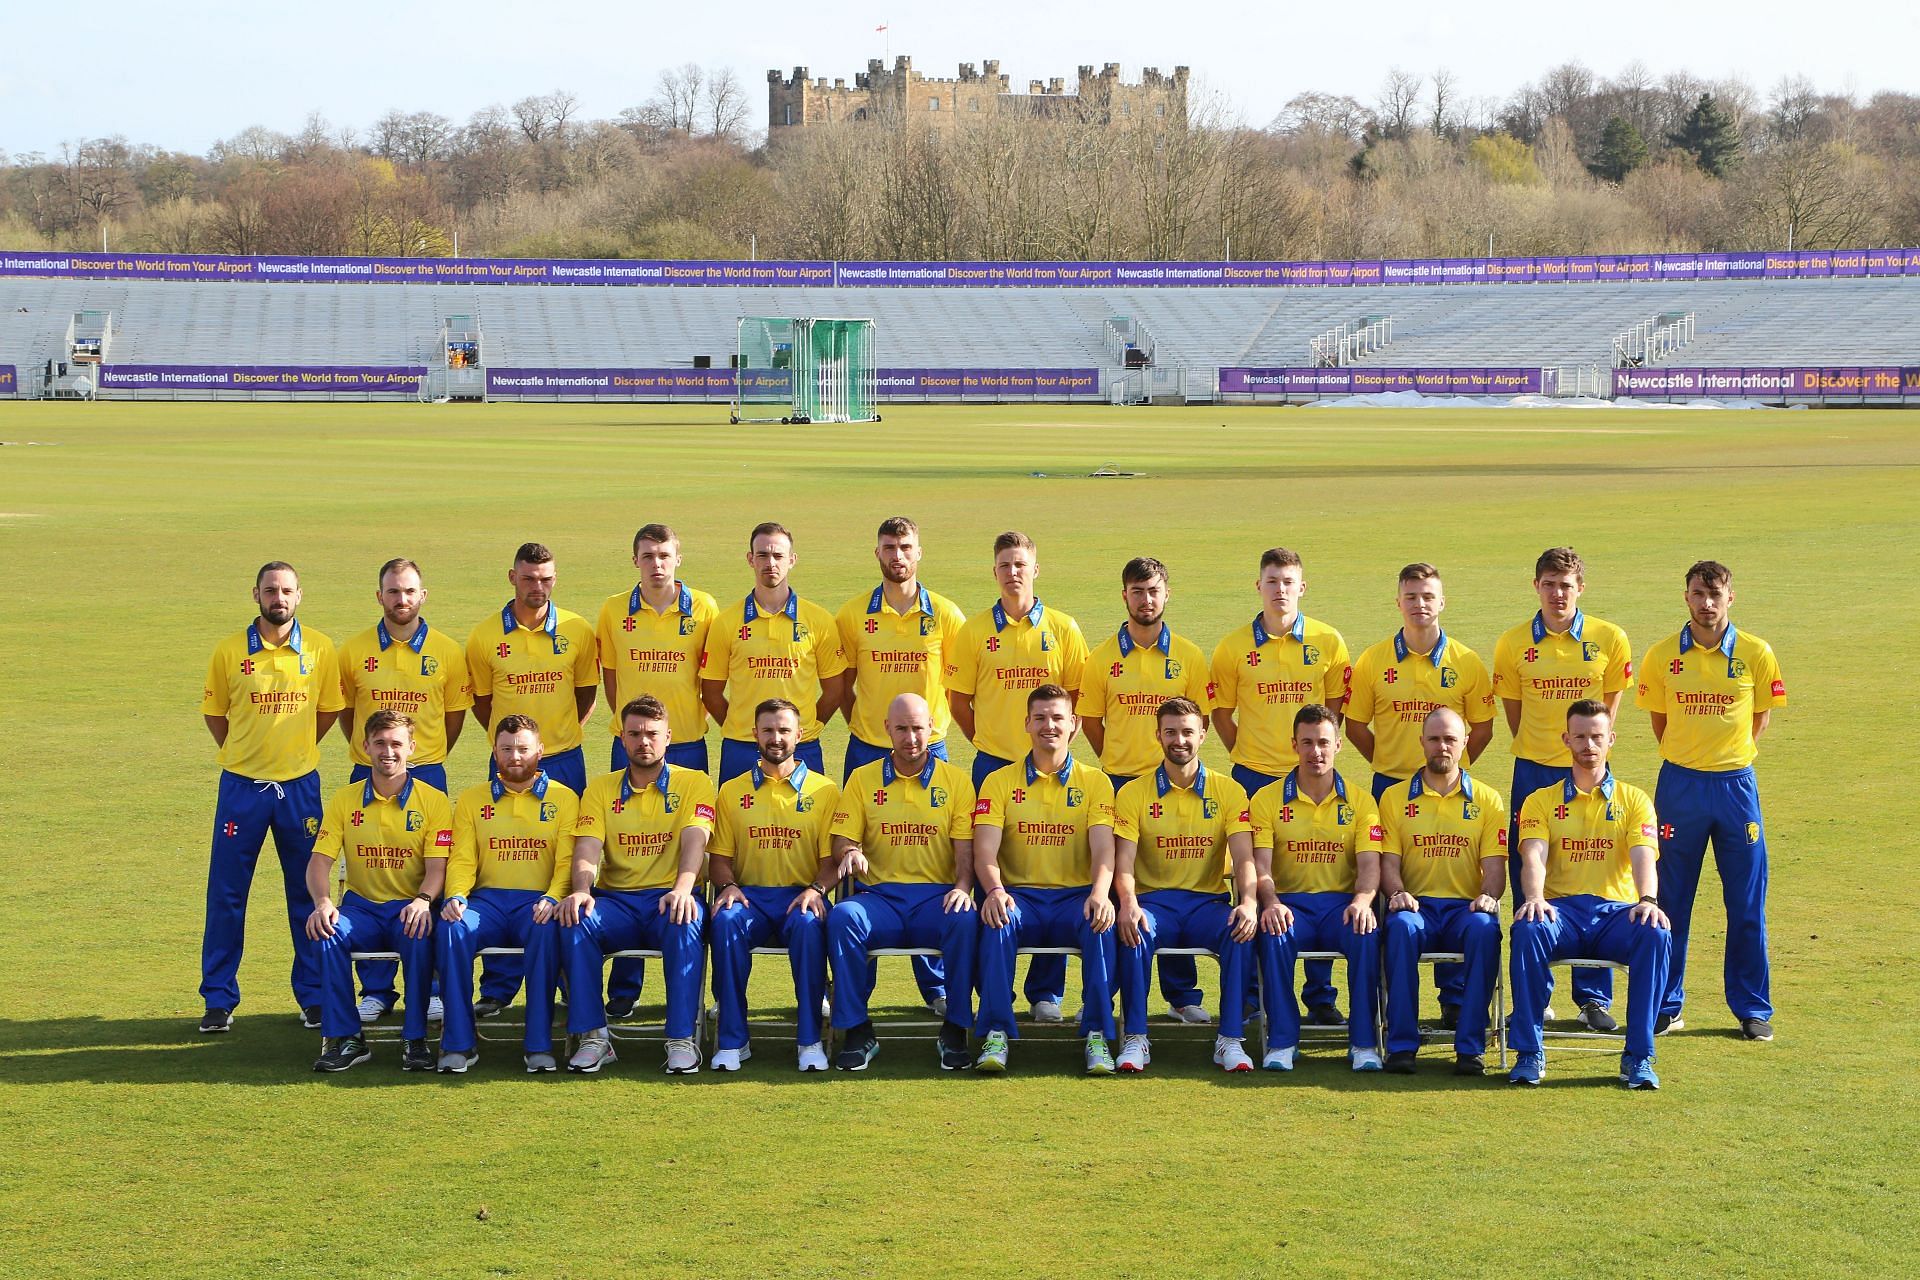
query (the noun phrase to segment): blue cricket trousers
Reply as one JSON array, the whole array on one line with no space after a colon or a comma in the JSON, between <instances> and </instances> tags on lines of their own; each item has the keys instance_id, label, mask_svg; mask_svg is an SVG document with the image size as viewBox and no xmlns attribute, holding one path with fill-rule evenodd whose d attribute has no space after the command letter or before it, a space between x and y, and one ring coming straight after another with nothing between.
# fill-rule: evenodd
<instances>
[{"instance_id":1,"label":"blue cricket trousers","mask_svg":"<svg viewBox=\"0 0 1920 1280\"><path fill-rule=\"evenodd\" d=\"M355 1000L351 952L388 951L400 953L406 991L402 1036L411 1041L427 1037L427 1010L433 975L433 932L422 938L408 937L401 923L401 911L412 899L375 903L349 890L340 900L334 936L316 941L303 939L322 982L322 1035L335 1038L361 1034L361 1024ZM393 961L377 962L392 968Z\"/></svg>"},{"instance_id":2,"label":"blue cricket trousers","mask_svg":"<svg viewBox=\"0 0 1920 1280\"><path fill-rule=\"evenodd\" d=\"M1654 1050L1653 1028L1666 982L1672 939L1669 930L1629 920L1632 905L1587 894L1549 900L1558 914L1554 921L1514 921L1511 935L1510 984L1514 1006L1509 1031L1509 1046L1520 1053L1540 1052L1543 1011L1551 992L1549 961L1570 957L1590 957L1629 965L1626 1049L1629 1057L1652 1057Z\"/></svg>"},{"instance_id":3,"label":"blue cricket trousers","mask_svg":"<svg viewBox=\"0 0 1920 1280\"><path fill-rule=\"evenodd\" d=\"M697 916L686 924L674 924L659 908L665 889L638 891L596 890L592 907L574 927L559 926L559 947L568 989L568 1033L578 1035L607 1026L607 1017L601 992L604 957L614 951L640 949L661 951L664 970L667 1038L692 1038L695 1034L705 967L705 908L696 901Z\"/></svg>"},{"instance_id":4,"label":"blue cricket trousers","mask_svg":"<svg viewBox=\"0 0 1920 1280\"><path fill-rule=\"evenodd\" d=\"M258 858L270 830L279 862L293 946L291 984L296 1002L302 1009L321 1004L320 975L303 945L305 922L313 907L304 881L322 810L318 771L282 782L255 780L224 770L219 780L208 872L202 952L203 979L199 990L206 1007L234 1009L241 1003L237 972L243 955L247 901Z\"/></svg>"},{"instance_id":5,"label":"blue cricket trousers","mask_svg":"<svg viewBox=\"0 0 1920 1280\"><path fill-rule=\"evenodd\" d=\"M1162 947L1202 947L1214 952L1220 961L1221 979L1220 1035L1235 1039L1244 1036L1246 994L1252 959L1252 942L1234 942L1229 933L1230 900L1223 894L1170 889L1145 891L1138 896L1144 914L1139 945L1129 947L1116 941L1118 977L1126 1035L1148 1033L1149 973L1155 956ZM1181 959L1193 964L1193 957L1165 957L1161 963L1161 976L1165 982L1167 960Z\"/></svg>"},{"instance_id":6,"label":"blue cricket trousers","mask_svg":"<svg viewBox=\"0 0 1920 1280\"><path fill-rule=\"evenodd\" d=\"M887 883L861 886L858 892L833 906L827 920L827 945L834 981L833 1026L844 1030L866 1022L876 973L867 953L873 948L938 947L943 955L948 1002L946 1020L966 1027L973 1021L973 993L979 923L976 909L947 913L941 904L951 886L945 884Z\"/></svg>"},{"instance_id":7,"label":"blue cricket trousers","mask_svg":"<svg viewBox=\"0 0 1920 1280\"><path fill-rule=\"evenodd\" d=\"M1299 1042L1300 1014L1292 989L1294 965L1300 951L1339 951L1347 961L1349 1006L1348 1023L1350 1048L1375 1049L1374 1013L1378 1002L1379 960L1379 930L1364 935L1355 933L1341 918L1352 896L1345 893L1302 893L1278 895L1294 914L1293 926L1279 936L1261 932L1255 942L1268 1024L1268 1049L1294 1048Z\"/></svg>"},{"instance_id":8,"label":"blue cricket trousers","mask_svg":"<svg viewBox=\"0 0 1920 1280\"><path fill-rule=\"evenodd\" d=\"M1461 974L1462 990L1454 1042L1456 1054L1482 1055L1485 1051L1491 993L1500 962L1501 927L1498 916L1472 911L1470 899L1423 897L1418 911L1391 911L1382 922L1386 1004L1386 1052L1416 1051L1422 1046L1418 1027L1419 989L1418 956L1429 951L1460 952L1466 956L1466 964L1449 966Z\"/></svg>"},{"instance_id":9,"label":"blue cricket trousers","mask_svg":"<svg viewBox=\"0 0 1920 1280\"><path fill-rule=\"evenodd\" d=\"M1082 1035L1097 1032L1112 1040L1117 1035L1113 1011L1113 980L1116 964L1116 940L1113 928L1096 934L1083 912L1090 888L1046 888L1014 887L1009 890L1012 900L1007 923L997 928L981 924L978 962L980 1005L974 1028L980 1036L996 1030L1018 1038L1013 1008L1012 981L1017 949L1022 946L1076 947L1081 954L1082 1002L1079 1026Z\"/></svg>"},{"instance_id":10,"label":"blue cricket trousers","mask_svg":"<svg viewBox=\"0 0 1920 1280\"><path fill-rule=\"evenodd\" d=\"M1656 786L1655 807L1663 829L1658 867L1659 902L1672 923L1673 947L1662 1011L1675 1016L1682 1011L1692 912L1709 839L1722 885L1727 922L1724 968L1725 1000L1734 1017L1771 1020L1770 969L1765 913L1769 877L1765 830L1756 778L1751 767L1723 772L1698 771L1663 763Z\"/></svg>"},{"instance_id":11,"label":"blue cricket trousers","mask_svg":"<svg viewBox=\"0 0 1920 1280\"><path fill-rule=\"evenodd\" d=\"M747 991L755 947L779 945L788 951L796 1001L796 1043L802 1046L822 1042L821 1005L826 993L827 966L824 919L809 913L788 908L803 886L741 886L747 902L714 912L711 921L714 995L718 1006L718 1049L739 1049L748 1046Z\"/></svg>"}]
</instances>

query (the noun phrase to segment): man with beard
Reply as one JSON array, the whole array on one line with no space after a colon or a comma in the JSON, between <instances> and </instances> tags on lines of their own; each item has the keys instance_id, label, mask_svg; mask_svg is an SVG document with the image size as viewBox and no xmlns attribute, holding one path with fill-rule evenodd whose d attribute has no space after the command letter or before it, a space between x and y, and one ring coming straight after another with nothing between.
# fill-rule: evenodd
<instances>
[{"instance_id":1,"label":"man with beard","mask_svg":"<svg viewBox=\"0 0 1920 1280\"><path fill-rule=\"evenodd\" d=\"M305 874L321 815L318 744L344 705L335 648L325 635L302 627L296 616L302 593L293 566L276 560L258 570L253 596L259 613L247 627L219 643L210 660L203 693L202 716L219 750L220 777L209 863L202 956L202 1033L228 1033L240 996L237 974L243 951L247 899L260 850L270 829L280 864L294 950L292 987L306 1027L319 1028L321 991L317 972L300 941L312 905Z\"/></svg>"},{"instance_id":2,"label":"man with beard","mask_svg":"<svg viewBox=\"0 0 1920 1280\"><path fill-rule=\"evenodd\" d=\"M1122 600L1128 620L1089 655L1076 708L1086 737L1118 795L1132 780L1154 770L1162 760L1162 745L1157 735L1157 711L1170 698L1183 697L1210 713L1212 705L1205 657L1194 643L1173 633L1164 616L1171 592L1166 566L1149 556L1129 560L1122 569ZM1193 957L1175 956L1159 960L1160 988L1175 1018L1198 1026L1210 1022Z\"/></svg>"}]
</instances>

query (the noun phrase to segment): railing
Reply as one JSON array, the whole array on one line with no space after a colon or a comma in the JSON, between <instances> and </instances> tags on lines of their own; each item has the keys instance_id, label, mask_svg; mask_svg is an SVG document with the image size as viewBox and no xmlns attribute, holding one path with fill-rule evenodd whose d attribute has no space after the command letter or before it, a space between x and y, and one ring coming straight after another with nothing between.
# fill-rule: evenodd
<instances>
[{"instance_id":1,"label":"railing","mask_svg":"<svg viewBox=\"0 0 1920 1280\"><path fill-rule=\"evenodd\" d=\"M1130 367L1127 362L1129 350L1140 350L1147 364L1152 365L1156 342L1151 332L1144 323L1129 317L1109 317L1104 326L1104 345L1109 356L1121 367Z\"/></svg>"},{"instance_id":2,"label":"railing","mask_svg":"<svg viewBox=\"0 0 1920 1280\"><path fill-rule=\"evenodd\" d=\"M1655 316L1643 321L1615 336L1612 343L1611 364L1613 368L1636 368L1655 363L1675 353L1693 341L1695 334L1695 314L1690 312L1676 317Z\"/></svg>"},{"instance_id":3,"label":"railing","mask_svg":"<svg viewBox=\"0 0 1920 1280\"><path fill-rule=\"evenodd\" d=\"M1603 372L1598 364L1566 365L1542 369L1542 385L1545 394L1557 398L1589 398L1612 399L1611 377Z\"/></svg>"},{"instance_id":4,"label":"railing","mask_svg":"<svg viewBox=\"0 0 1920 1280\"><path fill-rule=\"evenodd\" d=\"M1361 358L1383 349L1393 341L1393 321L1391 317L1376 317L1339 325L1310 340L1309 355L1313 368L1337 368L1355 363Z\"/></svg>"}]
</instances>

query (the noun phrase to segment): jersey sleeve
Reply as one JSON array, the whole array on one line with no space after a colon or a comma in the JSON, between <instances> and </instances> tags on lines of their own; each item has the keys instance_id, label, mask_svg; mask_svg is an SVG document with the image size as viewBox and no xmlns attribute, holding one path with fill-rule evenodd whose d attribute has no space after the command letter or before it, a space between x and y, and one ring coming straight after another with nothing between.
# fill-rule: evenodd
<instances>
[{"instance_id":1,"label":"jersey sleeve","mask_svg":"<svg viewBox=\"0 0 1920 1280\"><path fill-rule=\"evenodd\" d=\"M1218 794L1225 820L1224 833L1229 836L1244 833L1250 833L1252 829L1249 797L1242 786L1230 777L1221 776L1218 783Z\"/></svg>"},{"instance_id":2,"label":"jersey sleeve","mask_svg":"<svg viewBox=\"0 0 1920 1280\"><path fill-rule=\"evenodd\" d=\"M1477 654L1469 655L1469 661L1462 663L1462 677L1466 687L1463 691L1463 704L1465 708L1465 718L1472 724L1488 723L1494 718L1495 698L1492 685L1485 662Z\"/></svg>"},{"instance_id":3,"label":"jersey sleeve","mask_svg":"<svg viewBox=\"0 0 1920 1280\"><path fill-rule=\"evenodd\" d=\"M1550 792L1543 788L1528 797L1522 805L1518 822L1518 836L1523 845L1529 840L1547 841L1550 835L1548 821L1550 806L1549 802Z\"/></svg>"},{"instance_id":4,"label":"jersey sleeve","mask_svg":"<svg viewBox=\"0 0 1920 1280\"><path fill-rule=\"evenodd\" d=\"M443 688L444 712L449 713L468 710L474 705L473 683L464 650L456 648L450 652L443 674Z\"/></svg>"},{"instance_id":5,"label":"jersey sleeve","mask_svg":"<svg viewBox=\"0 0 1920 1280\"><path fill-rule=\"evenodd\" d=\"M1063 647L1061 676L1063 686L1070 691L1079 691L1085 678L1089 649L1077 620L1069 618L1062 640Z\"/></svg>"},{"instance_id":6,"label":"jersey sleeve","mask_svg":"<svg viewBox=\"0 0 1920 1280\"><path fill-rule=\"evenodd\" d=\"M1495 644L1492 676L1492 687L1497 698L1509 701L1520 701L1521 678L1519 672L1517 646L1512 638L1512 632L1502 635Z\"/></svg>"},{"instance_id":7,"label":"jersey sleeve","mask_svg":"<svg viewBox=\"0 0 1920 1280\"><path fill-rule=\"evenodd\" d=\"M687 828L697 828L707 833L710 838L715 829L717 812L716 793L712 781L705 773L688 771L684 775L687 780L675 831L676 837Z\"/></svg>"},{"instance_id":8,"label":"jersey sleeve","mask_svg":"<svg viewBox=\"0 0 1920 1280\"><path fill-rule=\"evenodd\" d=\"M1077 682L1067 683L1065 687L1078 690L1076 709L1079 715L1104 719L1107 715L1106 704L1109 688L1108 668L1101 664L1083 661L1081 665L1082 675ZM1067 679L1063 667L1063 680ZM1106 648L1103 644L1103 657Z\"/></svg>"},{"instance_id":9,"label":"jersey sleeve","mask_svg":"<svg viewBox=\"0 0 1920 1280\"><path fill-rule=\"evenodd\" d=\"M422 810L427 834L423 856L427 858L448 858L453 844L452 833L453 822L450 802L447 796L436 789L430 789L422 800Z\"/></svg>"},{"instance_id":10,"label":"jersey sleeve","mask_svg":"<svg viewBox=\"0 0 1920 1280\"><path fill-rule=\"evenodd\" d=\"M1384 791L1379 804L1380 824L1382 831L1380 850L1383 854L1405 857L1405 810L1407 791L1401 785L1397 784Z\"/></svg>"},{"instance_id":11,"label":"jersey sleeve","mask_svg":"<svg viewBox=\"0 0 1920 1280\"><path fill-rule=\"evenodd\" d=\"M858 599L848 601L834 617L834 632L849 667L857 669L859 650L857 637L860 621L855 612L858 607L865 614Z\"/></svg>"},{"instance_id":12,"label":"jersey sleeve","mask_svg":"<svg viewBox=\"0 0 1920 1280\"><path fill-rule=\"evenodd\" d=\"M545 894L557 902L569 893L572 880L573 851L580 810L580 796L563 786L550 787L549 794L558 794L556 832L553 873Z\"/></svg>"},{"instance_id":13,"label":"jersey sleeve","mask_svg":"<svg viewBox=\"0 0 1920 1280\"><path fill-rule=\"evenodd\" d=\"M607 807L607 794L601 783L601 779L596 778L580 796L573 831L576 838L589 838L605 842L607 835L606 811Z\"/></svg>"},{"instance_id":14,"label":"jersey sleeve","mask_svg":"<svg viewBox=\"0 0 1920 1280\"><path fill-rule=\"evenodd\" d=\"M944 681L948 691L971 695L977 691L979 648L974 625L970 621L963 625L958 633L946 643Z\"/></svg>"},{"instance_id":15,"label":"jersey sleeve","mask_svg":"<svg viewBox=\"0 0 1920 1280\"><path fill-rule=\"evenodd\" d=\"M230 708L230 691L227 672L228 664L225 660L225 645L220 645L215 649L210 659L203 690L202 715L226 716Z\"/></svg>"},{"instance_id":16,"label":"jersey sleeve","mask_svg":"<svg viewBox=\"0 0 1920 1280\"><path fill-rule=\"evenodd\" d=\"M1506 802L1499 792L1489 787L1481 787L1475 791L1481 807L1481 823L1477 841L1477 856L1483 860L1490 858L1506 859L1509 853L1508 840L1509 817Z\"/></svg>"},{"instance_id":17,"label":"jersey sleeve","mask_svg":"<svg viewBox=\"0 0 1920 1280\"><path fill-rule=\"evenodd\" d=\"M319 650L315 671L317 692L316 707L320 712L338 712L347 706L343 693L338 655L331 641L323 638L317 646Z\"/></svg>"},{"instance_id":18,"label":"jersey sleeve","mask_svg":"<svg viewBox=\"0 0 1920 1280\"><path fill-rule=\"evenodd\" d=\"M1354 845L1356 853L1382 853L1384 835L1380 810L1368 789L1361 788L1354 794L1355 824L1356 832Z\"/></svg>"},{"instance_id":19,"label":"jersey sleeve","mask_svg":"<svg viewBox=\"0 0 1920 1280\"><path fill-rule=\"evenodd\" d=\"M840 789L829 782L820 789L814 822L816 842L815 861L824 861L832 856L832 827L841 797Z\"/></svg>"},{"instance_id":20,"label":"jersey sleeve","mask_svg":"<svg viewBox=\"0 0 1920 1280\"><path fill-rule=\"evenodd\" d=\"M596 620L595 629L595 649L597 664L603 670L615 670L618 645L614 632L615 623L613 598L603 603Z\"/></svg>"},{"instance_id":21,"label":"jersey sleeve","mask_svg":"<svg viewBox=\"0 0 1920 1280\"><path fill-rule=\"evenodd\" d=\"M1770 645L1763 642L1756 657L1753 705L1756 712L1769 710L1787 703L1786 687L1775 655Z\"/></svg>"},{"instance_id":22,"label":"jersey sleeve","mask_svg":"<svg viewBox=\"0 0 1920 1280\"><path fill-rule=\"evenodd\" d=\"M729 677L731 648L734 634L717 618L709 628L706 643L703 648L700 661L700 679L726 683Z\"/></svg>"},{"instance_id":23,"label":"jersey sleeve","mask_svg":"<svg viewBox=\"0 0 1920 1280\"><path fill-rule=\"evenodd\" d=\"M319 829L314 840L312 852L328 859L338 862L344 852L344 829L347 824L342 792L337 791L326 800Z\"/></svg>"},{"instance_id":24,"label":"jersey sleeve","mask_svg":"<svg viewBox=\"0 0 1920 1280\"><path fill-rule=\"evenodd\" d=\"M1206 718L1210 716L1214 706L1212 686L1205 657L1196 646L1189 653L1184 672L1185 678L1184 694L1201 708L1203 715L1203 725Z\"/></svg>"},{"instance_id":25,"label":"jersey sleeve","mask_svg":"<svg viewBox=\"0 0 1920 1280\"><path fill-rule=\"evenodd\" d=\"M1272 783L1260 790L1250 801L1249 811L1254 847L1272 850L1275 844L1277 819L1282 783Z\"/></svg>"},{"instance_id":26,"label":"jersey sleeve","mask_svg":"<svg viewBox=\"0 0 1920 1280\"><path fill-rule=\"evenodd\" d=\"M1609 652L1607 666L1603 681L1603 693L1611 694L1623 691L1632 686L1634 673L1631 648L1624 631L1616 631L1614 641Z\"/></svg>"},{"instance_id":27,"label":"jersey sleeve","mask_svg":"<svg viewBox=\"0 0 1920 1280\"><path fill-rule=\"evenodd\" d=\"M957 768L953 772L954 782L949 803L949 817L947 825L947 834L952 840L972 839L975 819L976 794L969 779Z\"/></svg>"},{"instance_id":28,"label":"jersey sleeve","mask_svg":"<svg viewBox=\"0 0 1920 1280\"><path fill-rule=\"evenodd\" d=\"M943 682L957 652L959 639L966 626L966 617L952 601L940 598L936 601L935 610L941 630L942 643L941 660Z\"/></svg>"},{"instance_id":29,"label":"jersey sleeve","mask_svg":"<svg viewBox=\"0 0 1920 1280\"><path fill-rule=\"evenodd\" d=\"M1007 809L1011 784L1008 779L1015 770L1010 766L990 775L983 783L974 806L973 824L976 828L983 827L1003 828L1007 818Z\"/></svg>"},{"instance_id":30,"label":"jersey sleeve","mask_svg":"<svg viewBox=\"0 0 1920 1280\"><path fill-rule=\"evenodd\" d=\"M476 627L470 635L465 647L465 652L472 690L475 697L491 697L493 692L491 656L483 633L484 627Z\"/></svg>"},{"instance_id":31,"label":"jersey sleeve","mask_svg":"<svg viewBox=\"0 0 1920 1280\"><path fill-rule=\"evenodd\" d=\"M1626 823L1624 830L1629 847L1645 847L1651 849L1657 860L1659 851L1658 822L1653 801L1645 792L1635 789L1630 795L1626 813Z\"/></svg>"},{"instance_id":32,"label":"jersey sleeve","mask_svg":"<svg viewBox=\"0 0 1920 1280\"><path fill-rule=\"evenodd\" d=\"M1220 640L1212 655L1209 676L1209 685L1212 705L1218 709L1233 710L1238 704L1237 688L1239 673L1239 663L1236 650L1230 649L1231 637Z\"/></svg>"},{"instance_id":33,"label":"jersey sleeve","mask_svg":"<svg viewBox=\"0 0 1920 1280\"><path fill-rule=\"evenodd\" d=\"M850 777L848 787L842 791L832 817L831 834L858 843L864 839L866 827L865 805L860 794L855 793Z\"/></svg>"},{"instance_id":34,"label":"jersey sleeve","mask_svg":"<svg viewBox=\"0 0 1920 1280\"><path fill-rule=\"evenodd\" d=\"M572 677L575 688L599 688L600 682L596 643L589 625L582 619L577 619L576 635L573 640L572 665Z\"/></svg>"},{"instance_id":35,"label":"jersey sleeve","mask_svg":"<svg viewBox=\"0 0 1920 1280\"><path fill-rule=\"evenodd\" d=\"M357 677L359 669L358 662L347 661L347 655L342 653L337 664L339 669L339 688L344 708L353 708L356 703Z\"/></svg>"},{"instance_id":36,"label":"jersey sleeve","mask_svg":"<svg viewBox=\"0 0 1920 1280\"><path fill-rule=\"evenodd\" d=\"M838 624L833 617L821 609L814 633L816 671L819 678L824 680L836 677L848 671L851 665L849 651L843 643Z\"/></svg>"},{"instance_id":37,"label":"jersey sleeve","mask_svg":"<svg viewBox=\"0 0 1920 1280\"><path fill-rule=\"evenodd\" d=\"M1666 688L1666 671L1655 658L1660 646L1656 645L1644 655L1640 666L1635 701L1637 708L1662 716L1667 713Z\"/></svg>"},{"instance_id":38,"label":"jersey sleeve","mask_svg":"<svg viewBox=\"0 0 1920 1280\"><path fill-rule=\"evenodd\" d=\"M1346 719L1370 725L1376 712L1375 699L1373 650L1362 652L1351 668L1348 699L1345 710Z\"/></svg>"},{"instance_id":39,"label":"jersey sleeve","mask_svg":"<svg viewBox=\"0 0 1920 1280\"><path fill-rule=\"evenodd\" d=\"M1090 771L1093 775L1089 782L1089 799L1090 811L1087 825L1089 829L1099 826L1113 827L1115 823L1115 794L1111 781L1104 772L1095 769Z\"/></svg>"},{"instance_id":40,"label":"jersey sleeve","mask_svg":"<svg viewBox=\"0 0 1920 1280\"><path fill-rule=\"evenodd\" d=\"M445 893L447 897L463 897L470 893L477 879L478 849L474 807L465 803L458 803L454 806L452 847L446 874Z\"/></svg>"},{"instance_id":41,"label":"jersey sleeve","mask_svg":"<svg viewBox=\"0 0 1920 1280\"><path fill-rule=\"evenodd\" d=\"M1327 665L1323 691L1323 704L1336 709L1343 709L1343 704L1350 698L1353 670L1349 653L1343 637L1337 632L1332 632L1332 652Z\"/></svg>"},{"instance_id":42,"label":"jersey sleeve","mask_svg":"<svg viewBox=\"0 0 1920 1280\"><path fill-rule=\"evenodd\" d=\"M1140 818L1144 803L1141 797L1141 789L1135 781L1121 788L1115 799L1113 829L1116 838L1136 842L1139 838ZM1148 786L1154 785L1149 781Z\"/></svg>"}]
</instances>

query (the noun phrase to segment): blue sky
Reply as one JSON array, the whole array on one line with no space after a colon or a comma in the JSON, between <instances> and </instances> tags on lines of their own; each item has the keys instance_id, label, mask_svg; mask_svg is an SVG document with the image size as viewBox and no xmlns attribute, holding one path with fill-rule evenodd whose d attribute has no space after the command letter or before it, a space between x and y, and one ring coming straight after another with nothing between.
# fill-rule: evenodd
<instances>
[{"instance_id":1,"label":"blue sky","mask_svg":"<svg viewBox=\"0 0 1920 1280\"><path fill-rule=\"evenodd\" d=\"M754 128L765 127L766 70L806 64L814 75L850 77L872 57L909 52L925 74L953 75L956 63L997 58L1017 86L1114 60L1128 69L1184 63L1252 123L1266 123L1295 92L1316 89L1370 99L1390 65L1421 73L1447 66L1466 95L1497 97L1574 55L1603 75L1637 58L1656 74L1683 68L1710 78L1740 73L1764 93L1785 74L1805 74L1826 90L1920 89L1910 54L1920 27L1912 5L1869 0L1846 11L1845 25L1824 31L1803 6L1761 0L1742 6L1558 6L1485 0L1469 12L1395 0L1313 6L1120 0L1067 5L1044 2L772 4L754 1L564 7L483 0L335 0L320 4L188 0L175 6L95 0L90 5L13 5L0 49L0 150L16 155L106 133L195 153L251 124L292 132L316 109L337 125L363 128L389 108L436 111L460 121L479 107L565 87L577 94L587 117L607 117L646 98L660 69L688 62L735 68L750 95Z\"/></svg>"}]
</instances>

